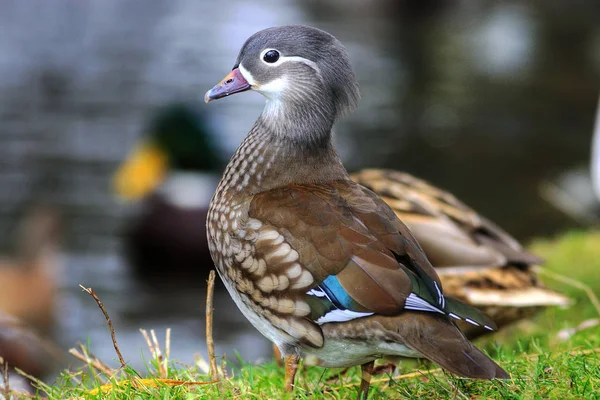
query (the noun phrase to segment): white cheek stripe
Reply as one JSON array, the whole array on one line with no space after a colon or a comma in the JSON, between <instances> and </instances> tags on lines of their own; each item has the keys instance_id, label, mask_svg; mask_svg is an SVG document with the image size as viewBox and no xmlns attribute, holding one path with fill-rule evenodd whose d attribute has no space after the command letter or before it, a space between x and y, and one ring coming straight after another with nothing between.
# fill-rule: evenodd
<instances>
[{"instance_id":1,"label":"white cheek stripe","mask_svg":"<svg viewBox=\"0 0 600 400\"><path fill-rule=\"evenodd\" d=\"M297 56L283 56L275 63L271 64L269 64L275 66L285 62L300 62L305 64L311 67L312 68L320 75L320 70L317 64L314 62L305 58Z\"/></svg>"},{"instance_id":2,"label":"white cheek stripe","mask_svg":"<svg viewBox=\"0 0 600 400\"><path fill-rule=\"evenodd\" d=\"M281 55L277 61L273 63L267 63L263 58L265 54L269 51L273 50L279 52L275 49L269 48L262 51L260 55L260 59L267 65L271 67L275 67L285 62L290 62L288 61L296 62L300 62L306 64L312 68L320 74L320 69L316 63L308 59L298 56L285 56Z\"/></svg>"},{"instance_id":3,"label":"white cheek stripe","mask_svg":"<svg viewBox=\"0 0 600 400\"><path fill-rule=\"evenodd\" d=\"M288 80L284 77L277 78L270 82L263 84L257 83L250 72L240 63L238 67L241 74L247 82L251 85L253 90L257 91L264 95L271 100L277 100L281 94L287 88ZM274 67L280 65L285 62L300 62L306 64L316 71L319 77L321 77L319 68L315 62L299 56L288 56L290 57L281 56L277 62L269 64L270 63L264 63L270 67Z\"/></svg>"},{"instance_id":4,"label":"white cheek stripe","mask_svg":"<svg viewBox=\"0 0 600 400\"><path fill-rule=\"evenodd\" d=\"M266 65L275 67L285 62L300 62L305 64L309 66L317 72L320 77L321 73L317 64L314 62L305 58L297 56L283 56L275 63L270 64L265 62ZM246 81L252 86L256 85L256 82L251 73L240 63L238 68L240 72Z\"/></svg>"},{"instance_id":5,"label":"white cheek stripe","mask_svg":"<svg viewBox=\"0 0 600 400\"><path fill-rule=\"evenodd\" d=\"M244 78L251 86L255 85L255 81L251 73L246 69L244 67L242 64L239 64L239 68L238 66L240 72Z\"/></svg>"}]
</instances>

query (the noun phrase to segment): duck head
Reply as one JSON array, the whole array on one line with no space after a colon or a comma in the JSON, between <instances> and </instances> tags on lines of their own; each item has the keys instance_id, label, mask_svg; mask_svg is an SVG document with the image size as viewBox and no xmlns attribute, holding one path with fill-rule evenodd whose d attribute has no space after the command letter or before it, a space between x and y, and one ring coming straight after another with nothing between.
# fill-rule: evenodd
<instances>
[{"instance_id":1,"label":"duck head","mask_svg":"<svg viewBox=\"0 0 600 400\"><path fill-rule=\"evenodd\" d=\"M130 200L137 200L155 189L166 177L170 171L190 172L197 173L218 171L222 164L215 145L211 139L209 130L204 117L197 109L190 105L181 103L175 103L164 107L156 113L146 128L146 133L141 141L131 153L114 176L114 184L115 190L122 198Z\"/></svg>"},{"instance_id":2,"label":"duck head","mask_svg":"<svg viewBox=\"0 0 600 400\"><path fill-rule=\"evenodd\" d=\"M258 92L265 96L267 100L261 119L276 135L302 135L306 138L316 138L329 133L337 117L355 108L359 98L358 84L349 61L347 52L342 44L330 34L312 27L296 25L270 28L261 31L251 36L242 47L232 71L218 84L205 94L206 102L249 90Z\"/></svg>"}]
</instances>

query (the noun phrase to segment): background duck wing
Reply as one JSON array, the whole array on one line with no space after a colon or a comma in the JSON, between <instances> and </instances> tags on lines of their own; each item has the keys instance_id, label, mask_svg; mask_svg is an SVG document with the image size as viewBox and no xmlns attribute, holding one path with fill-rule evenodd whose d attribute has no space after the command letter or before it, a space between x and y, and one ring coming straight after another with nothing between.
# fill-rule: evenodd
<instances>
[{"instance_id":1,"label":"background duck wing","mask_svg":"<svg viewBox=\"0 0 600 400\"><path fill-rule=\"evenodd\" d=\"M408 226L442 279L446 292L457 299L480 308L501 326L531 315L544 306L558 305L567 306L571 301L564 296L545 288L537 278L532 266L541 263L541 259L524 250L518 242L503 230L448 193L408 174L389 170L364 170L351 176L355 181L371 189L381 197ZM486 331L471 324L459 323L460 327L471 337L480 335ZM454 308L461 309L457 303Z\"/></svg>"},{"instance_id":2,"label":"background duck wing","mask_svg":"<svg viewBox=\"0 0 600 400\"><path fill-rule=\"evenodd\" d=\"M365 170L351 176L356 182L369 188L379 195L407 225L425 251L432 264L437 268L459 268L464 270L484 268L495 268L513 264L523 265L538 264L544 261L524 250L518 242L498 226L480 215L448 192L442 190L424 181L402 172L387 170Z\"/></svg>"}]
</instances>

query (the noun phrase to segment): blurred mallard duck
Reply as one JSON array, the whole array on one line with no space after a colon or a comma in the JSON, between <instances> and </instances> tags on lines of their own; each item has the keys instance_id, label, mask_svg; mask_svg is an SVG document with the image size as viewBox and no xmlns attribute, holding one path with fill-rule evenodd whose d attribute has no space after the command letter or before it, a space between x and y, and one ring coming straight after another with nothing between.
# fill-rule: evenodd
<instances>
[{"instance_id":1,"label":"blurred mallard duck","mask_svg":"<svg viewBox=\"0 0 600 400\"><path fill-rule=\"evenodd\" d=\"M57 280L60 269L58 246L60 228L59 218L55 210L48 207L38 206L29 211L20 225L16 237L16 250L14 256L0 259L0 311L18 319L39 331L48 332L51 328L55 319L55 305L57 294Z\"/></svg>"},{"instance_id":2,"label":"blurred mallard duck","mask_svg":"<svg viewBox=\"0 0 600 400\"><path fill-rule=\"evenodd\" d=\"M205 274L213 265L206 242L205 222L209 203L218 182L222 164L217 148L210 138L208 126L202 114L191 105L178 103L169 105L159 110L152 119L140 144L132 152L116 173L114 179L114 188L119 196L130 201L142 201L139 213L130 221L125 233L125 253L128 262L137 276L148 281L155 279L162 280L166 275L176 278L175 272L185 271L186 275L178 275L188 279L190 273Z\"/></svg>"},{"instance_id":3,"label":"blurred mallard duck","mask_svg":"<svg viewBox=\"0 0 600 400\"><path fill-rule=\"evenodd\" d=\"M499 327L530 316L542 308L549 306L565 306L570 303L569 299L544 287L537 278L533 267L543 262L540 258L528 252L511 236L492 222L486 219L448 193L408 174L390 170L377 170L371 169L352 174L352 179L375 192L389 205L413 233L441 278L445 291L448 295L479 308L492 318ZM470 338L482 334L484 330L469 324L462 324L461 327Z\"/></svg>"}]
</instances>

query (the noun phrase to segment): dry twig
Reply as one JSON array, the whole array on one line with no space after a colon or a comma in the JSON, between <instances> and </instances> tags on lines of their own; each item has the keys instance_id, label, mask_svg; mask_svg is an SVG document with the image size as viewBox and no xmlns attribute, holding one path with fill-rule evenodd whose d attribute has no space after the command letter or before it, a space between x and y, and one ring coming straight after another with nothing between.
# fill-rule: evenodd
<instances>
[{"instance_id":1,"label":"dry twig","mask_svg":"<svg viewBox=\"0 0 600 400\"><path fill-rule=\"evenodd\" d=\"M3 368L2 374L3 378L3 386L2 390L4 398L6 399L10 399L10 394L11 392L9 383L8 364L9 363L4 362L4 359L0 357L0 364Z\"/></svg>"},{"instance_id":2,"label":"dry twig","mask_svg":"<svg viewBox=\"0 0 600 400\"><path fill-rule=\"evenodd\" d=\"M570 286L575 287L584 291L592 304L600 317L600 302L598 298L591 288L583 283L577 280L549 270L536 265L535 272L539 274L543 274L551 278L566 284Z\"/></svg>"},{"instance_id":3,"label":"dry twig","mask_svg":"<svg viewBox=\"0 0 600 400\"><path fill-rule=\"evenodd\" d=\"M165 347L164 358L162 367L165 372L165 377L169 376L168 375L168 365L170 357L170 348L171 332L171 328L167 328L165 332Z\"/></svg>"},{"instance_id":4,"label":"dry twig","mask_svg":"<svg viewBox=\"0 0 600 400\"><path fill-rule=\"evenodd\" d=\"M113 370L96 357L88 353L84 346L80 344L81 352L75 348L71 348L68 352L76 358L83 362L87 364L91 367L104 374L107 378L111 378L115 375L117 371Z\"/></svg>"},{"instance_id":5,"label":"dry twig","mask_svg":"<svg viewBox=\"0 0 600 400\"><path fill-rule=\"evenodd\" d=\"M119 372L115 369L110 367L101 360L93 353L83 344L82 343L78 343L77 345L81 352L89 358L96 361L99 366L100 366L102 370L104 370L108 372L113 376L117 374Z\"/></svg>"},{"instance_id":6,"label":"dry twig","mask_svg":"<svg viewBox=\"0 0 600 400\"><path fill-rule=\"evenodd\" d=\"M165 334L165 365L167 361L169 358L170 360L170 355L171 335L171 328L167 328Z\"/></svg>"},{"instance_id":7,"label":"dry twig","mask_svg":"<svg viewBox=\"0 0 600 400\"><path fill-rule=\"evenodd\" d=\"M164 357L157 339L154 329L150 329L150 337L145 329L139 329L145 339L152 356L156 360L159 376L162 378L167 378L168 374L168 357ZM168 347L170 352L170 329L167 329L167 342L166 347Z\"/></svg>"},{"instance_id":8,"label":"dry twig","mask_svg":"<svg viewBox=\"0 0 600 400\"><path fill-rule=\"evenodd\" d=\"M206 315L206 338L209 361L210 369L210 376L212 381L218 381L218 369L216 359L215 357L214 342L212 334L213 318L213 298L214 294L215 270L210 270L207 286Z\"/></svg>"},{"instance_id":9,"label":"dry twig","mask_svg":"<svg viewBox=\"0 0 600 400\"><path fill-rule=\"evenodd\" d=\"M156 354L155 358L159 369L159 374L161 378L167 378L168 372L165 363L167 360L163 355L155 333L154 329L151 329L150 331L152 338L153 344L156 350Z\"/></svg>"},{"instance_id":10,"label":"dry twig","mask_svg":"<svg viewBox=\"0 0 600 400\"><path fill-rule=\"evenodd\" d=\"M220 372L224 380L228 380L229 378L226 367L227 362L226 358L226 354L223 354L221 358L221 368Z\"/></svg>"},{"instance_id":11,"label":"dry twig","mask_svg":"<svg viewBox=\"0 0 600 400\"><path fill-rule=\"evenodd\" d=\"M150 350L152 355L153 358L154 356L154 352L153 348L152 343L149 336L147 331L145 329L141 329L141 327L139 330L144 338L146 342L146 343Z\"/></svg>"},{"instance_id":12,"label":"dry twig","mask_svg":"<svg viewBox=\"0 0 600 400\"><path fill-rule=\"evenodd\" d=\"M94 298L104 315L108 325L110 332L114 348L120 361L122 369L126 367L126 364L121 353L116 340L116 337L112 322L102 302L95 293L92 288L87 288L80 284L79 286L86 292Z\"/></svg>"}]
</instances>

